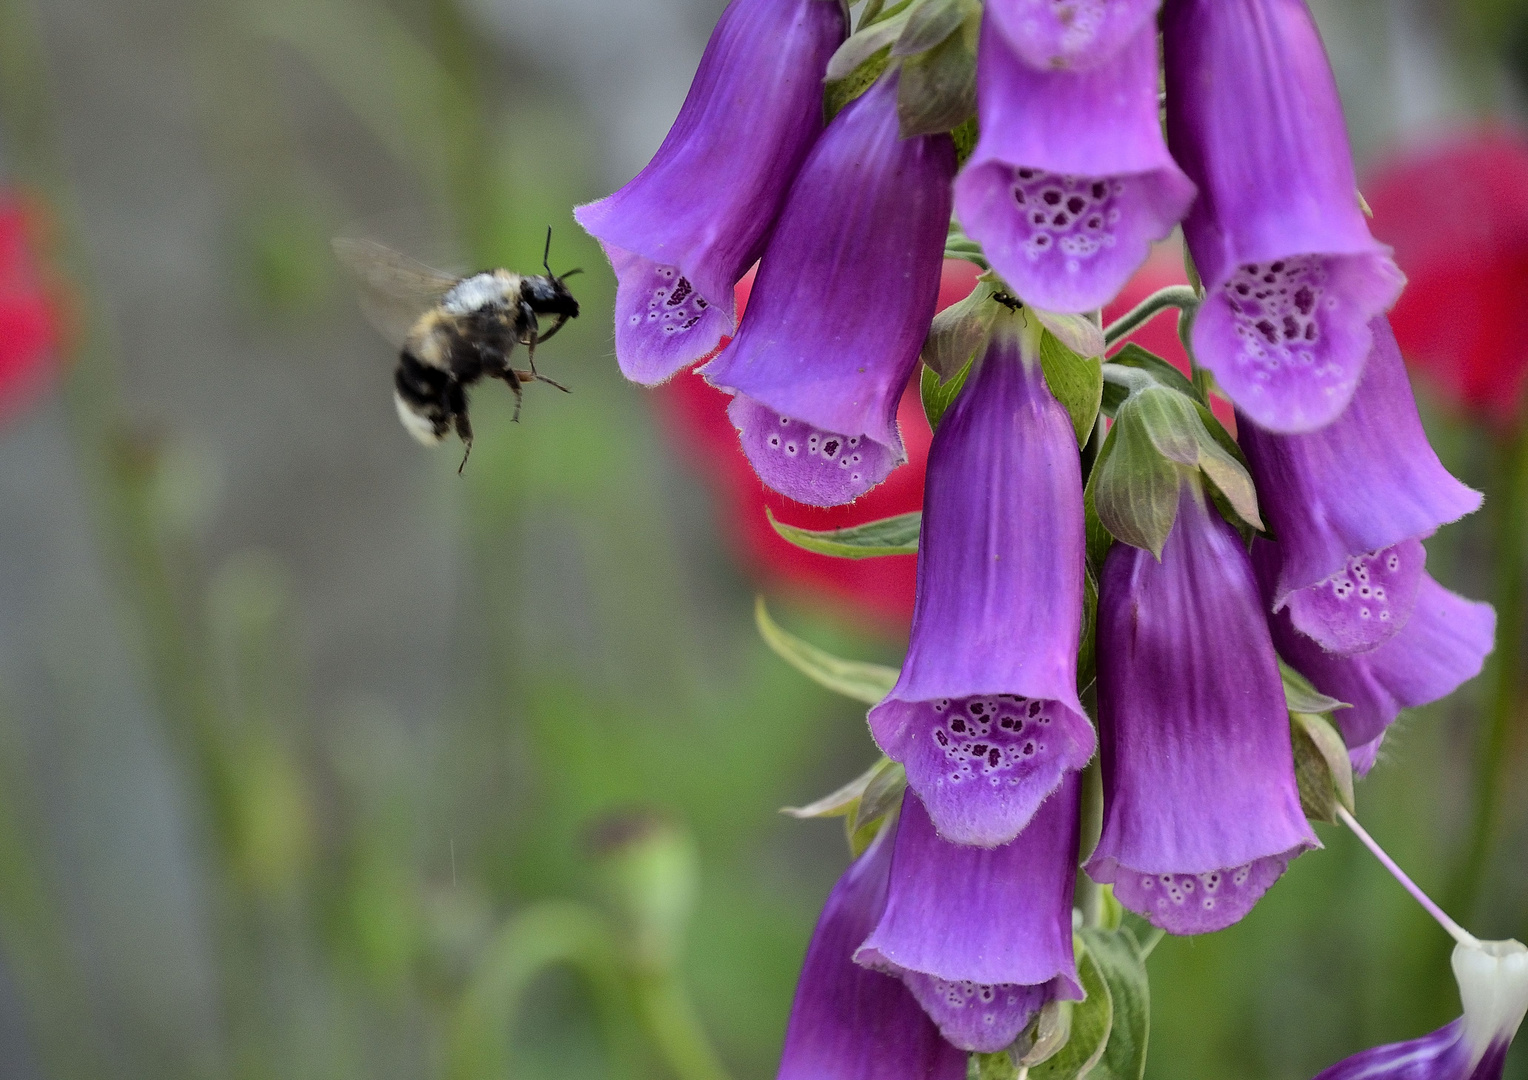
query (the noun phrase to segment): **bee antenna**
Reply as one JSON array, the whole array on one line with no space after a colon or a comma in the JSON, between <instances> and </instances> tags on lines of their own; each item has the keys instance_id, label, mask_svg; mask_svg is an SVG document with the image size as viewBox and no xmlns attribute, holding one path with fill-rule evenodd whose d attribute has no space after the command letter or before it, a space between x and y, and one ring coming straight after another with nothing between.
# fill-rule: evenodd
<instances>
[{"instance_id":1,"label":"bee antenna","mask_svg":"<svg viewBox=\"0 0 1528 1080\"><path fill-rule=\"evenodd\" d=\"M547 272L548 276L553 276L549 266L549 255L552 232L552 228L549 224L547 231L546 241L544 250L543 265Z\"/></svg>"},{"instance_id":2,"label":"bee antenna","mask_svg":"<svg viewBox=\"0 0 1528 1080\"><path fill-rule=\"evenodd\" d=\"M577 267L560 276L558 280L564 280L569 277L574 276L583 272L583 268Z\"/></svg>"}]
</instances>

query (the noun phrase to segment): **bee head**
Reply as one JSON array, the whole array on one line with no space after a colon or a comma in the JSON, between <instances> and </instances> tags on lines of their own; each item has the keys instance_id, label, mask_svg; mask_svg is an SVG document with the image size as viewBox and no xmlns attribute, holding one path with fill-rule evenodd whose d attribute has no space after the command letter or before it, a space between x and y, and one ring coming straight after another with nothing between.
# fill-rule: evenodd
<instances>
[{"instance_id":1,"label":"bee head","mask_svg":"<svg viewBox=\"0 0 1528 1080\"><path fill-rule=\"evenodd\" d=\"M550 275L527 278L524 285L527 300L538 314L552 314L572 318L579 314L579 304L565 283L565 278L580 271L574 270L560 277Z\"/></svg>"}]
</instances>

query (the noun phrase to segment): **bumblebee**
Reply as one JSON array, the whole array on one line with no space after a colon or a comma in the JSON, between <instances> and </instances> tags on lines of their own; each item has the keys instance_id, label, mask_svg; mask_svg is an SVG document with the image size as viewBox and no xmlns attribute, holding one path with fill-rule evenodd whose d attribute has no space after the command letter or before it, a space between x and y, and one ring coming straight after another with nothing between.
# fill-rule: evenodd
<instances>
[{"instance_id":1,"label":"bumblebee","mask_svg":"<svg viewBox=\"0 0 1528 1080\"><path fill-rule=\"evenodd\" d=\"M537 372L534 360L537 345L555 335L569 319L579 315L579 305L564 282L578 270L555 276L548 266L551 230L542 262L546 275L522 276L499 268L461 277L440 272L373 241L338 238L332 242L337 257L357 277L362 289L362 306L369 319L400 351L394 378L394 402L402 426L424 445L438 445L453 428L465 447L463 467L474 439L468 413L467 389L484 377L503 379L515 394L514 421L519 420L525 383L543 381L567 393L569 388ZM528 370L511 367L510 357L516 344L525 345ZM543 333L538 318L555 316L556 322Z\"/></svg>"}]
</instances>

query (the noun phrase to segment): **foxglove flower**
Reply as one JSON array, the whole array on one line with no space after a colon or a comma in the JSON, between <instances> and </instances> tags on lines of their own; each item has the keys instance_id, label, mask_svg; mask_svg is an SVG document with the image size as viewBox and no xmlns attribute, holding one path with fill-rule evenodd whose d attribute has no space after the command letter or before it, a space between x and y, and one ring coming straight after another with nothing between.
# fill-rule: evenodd
<instances>
[{"instance_id":1,"label":"foxglove flower","mask_svg":"<svg viewBox=\"0 0 1528 1080\"><path fill-rule=\"evenodd\" d=\"M1001 6L993 6L984 20L979 48L978 109L981 135L973 154L956 183L956 211L970 236L980 242L992 266L1026 301L1044 309L1075 313L1095 309L1109 301L1144 261L1152 243L1167 236L1189 208L1195 189L1169 156L1159 122L1157 45L1154 20L1145 19L1108 64L1079 72L1035 69L1024 62L999 28Z\"/></svg>"},{"instance_id":2,"label":"foxglove flower","mask_svg":"<svg viewBox=\"0 0 1528 1080\"><path fill-rule=\"evenodd\" d=\"M1007 312L998 317L991 344L934 434L927 470L911 640L897 684L868 715L872 733L884 752L901 763L941 837L956 843L995 847L1015 838L1069 770L1081 769L1092 755L1097 740L1077 698L1075 660L1080 633L1084 567L1083 511L1079 456L1072 421L1046 385L1037 357L1038 321Z\"/></svg>"},{"instance_id":3,"label":"foxglove flower","mask_svg":"<svg viewBox=\"0 0 1528 1080\"><path fill-rule=\"evenodd\" d=\"M1111 59L1138 36L1143 27L1152 25L1161 0L987 0L986 9L1015 52L1030 66L1042 70L1082 69L1096 67Z\"/></svg>"},{"instance_id":4,"label":"foxglove flower","mask_svg":"<svg viewBox=\"0 0 1528 1080\"><path fill-rule=\"evenodd\" d=\"M1275 613L1269 621L1276 650L1325 694L1352 706L1332 713L1358 771L1365 774L1372 765L1381 739L1402 708L1418 707L1443 698L1480 672L1494 646L1495 612L1490 604L1470 601L1446 589L1423 572L1419 582L1414 610L1403 628L1375 650L1349 657L1332 655L1296 629L1289 610ZM1266 598L1273 593L1283 546L1261 538L1254 542L1252 557Z\"/></svg>"},{"instance_id":5,"label":"foxglove flower","mask_svg":"<svg viewBox=\"0 0 1528 1080\"><path fill-rule=\"evenodd\" d=\"M1104 823L1100 840L1085 869L1095 881L1111 883L1120 902L1171 933L1190 934L1220 930L1244 916L1296 855L1318 845L1299 804L1283 687L1249 558L1236 531L1209 506L1196 478L1184 478L1177 517L1158 562L1148 551L1116 543L1104 563L1098 612L1098 700L1104 785Z\"/></svg>"},{"instance_id":6,"label":"foxglove flower","mask_svg":"<svg viewBox=\"0 0 1528 1080\"><path fill-rule=\"evenodd\" d=\"M825 65L846 34L844 15L836 0L733 0L719 19L678 118L652 161L628 184L605 199L575 209L575 219L602 244L618 278L615 312L616 355L623 374L637 382L653 386L712 352L733 327L733 285L758 258L796 172L822 129L822 78Z\"/></svg>"},{"instance_id":7,"label":"foxglove flower","mask_svg":"<svg viewBox=\"0 0 1528 1080\"><path fill-rule=\"evenodd\" d=\"M874 929L854 955L857 963L898 976L951 1043L967 1051L996 1052L1011 1044L1046 1001L1082 999L1072 946L1072 904L1079 834L1079 781L1073 774L1045 802L1017 839L994 850L958 845L939 838L924 808L911 790L904 793L885 907Z\"/></svg>"},{"instance_id":8,"label":"foxglove flower","mask_svg":"<svg viewBox=\"0 0 1528 1080\"><path fill-rule=\"evenodd\" d=\"M1322 1071L1315 1080L1501 1080L1507 1051L1528 1010L1528 949L1516 941L1458 944L1451 958L1460 993L1463 1015L1439 1030L1415 1040L1367 1049Z\"/></svg>"},{"instance_id":9,"label":"foxglove flower","mask_svg":"<svg viewBox=\"0 0 1528 1080\"><path fill-rule=\"evenodd\" d=\"M1385 248L1371 237L1358 202L1355 178L1336 86L1314 22L1302 0L1169 0L1164 13L1168 138L1174 155L1200 192L1183 226L1187 243L1207 293L1193 326L1194 352L1251 420L1277 431L1309 431L1327 424L1342 412L1357 385L1371 345L1370 321L1395 301L1404 281Z\"/></svg>"},{"instance_id":10,"label":"foxglove flower","mask_svg":"<svg viewBox=\"0 0 1528 1080\"><path fill-rule=\"evenodd\" d=\"M888 823L868 848L845 872L830 894L809 945L789 1019L777 1080L965 1080L966 1056L945 1041L905 987L894 977L857 966L850 957L875 924L885 903L895 831Z\"/></svg>"},{"instance_id":11,"label":"foxglove flower","mask_svg":"<svg viewBox=\"0 0 1528 1080\"><path fill-rule=\"evenodd\" d=\"M803 165L765 252L737 338L702 371L710 383L735 394L728 414L758 475L770 488L804 503L825 507L848 502L872 488L906 457L895 414L934 315L950 213L950 182L956 168L953 141L945 135L898 137L897 78L886 76L838 114Z\"/></svg>"},{"instance_id":12,"label":"foxglove flower","mask_svg":"<svg viewBox=\"0 0 1528 1080\"><path fill-rule=\"evenodd\" d=\"M1280 543L1282 564L1271 600L1274 611L1287 608L1293 626L1329 651L1345 655L1373 649L1407 625L1424 574L1425 552L1420 541L1441 526L1477 509L1482 497L1446 472L1427 440L1395 340L1384 317L1372 322L1373 349L1351 403L1339 418L1319 431L1296 435L1274 434L1249 423L1239 424L1239 437L1260 496L1263 513Z\"/></svg>"}]
</instances>

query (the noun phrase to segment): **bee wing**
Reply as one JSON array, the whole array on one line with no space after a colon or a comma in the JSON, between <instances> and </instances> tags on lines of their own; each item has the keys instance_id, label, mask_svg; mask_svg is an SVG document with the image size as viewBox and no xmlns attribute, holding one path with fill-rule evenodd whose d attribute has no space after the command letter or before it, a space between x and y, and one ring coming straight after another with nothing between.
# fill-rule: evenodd
<instances>
[{"instance_id":1,"label":"bee wing","mask_svg":"<svg viewBox=\"0 0 1528 1080\"><path fill-rule=\"evenodd\" d=\"M361 289L360 301L363 312L371 323L396 347L402 345L409 330L420 315L436 304L460 279L430 267L374 241L348 238L337 238L331 243L336 256L355 277Z\"/></svg>"}]
</instances>

